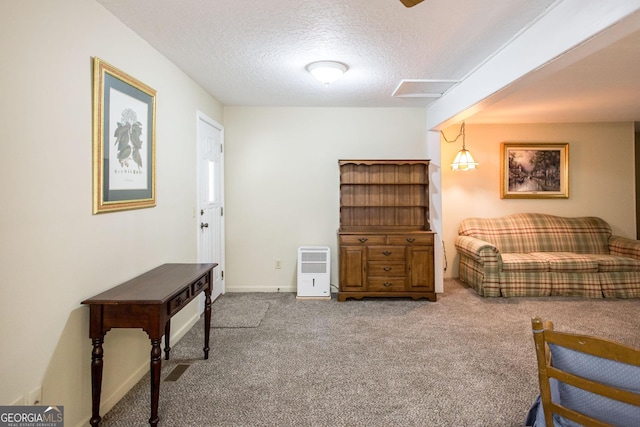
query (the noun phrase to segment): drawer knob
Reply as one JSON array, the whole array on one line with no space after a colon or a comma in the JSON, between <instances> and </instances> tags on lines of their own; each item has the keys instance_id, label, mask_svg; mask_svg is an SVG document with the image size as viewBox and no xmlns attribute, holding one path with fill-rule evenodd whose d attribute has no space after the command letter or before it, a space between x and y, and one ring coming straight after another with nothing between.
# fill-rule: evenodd
<instances>
[{"instance_id":1,"label":"drawer knob","mask_svg":"<svg viewBox=\"0 0 640 427\"><path fill-rule=\"evenodd\" d=\"M389 251L385 251L381 253L385 256L389 256L393 253Z\"/></svg>"},{"instance_id":2,"label":"drawer knob","mask_svg":"<svg viewBox=\"0 0 640 427\"><path fill-rule=\"evenodd\" d=\"M410 243L413 243L415 240L415 238L406 238L406 241Z\"/></svg>"},{"instance_id":3,"label":"drawer knob","mask_svg":"<svg viewBox=\"0 0 640 427\"><path fill-rule=\"evenodd\" d=\"M183 300L182 297L180 297L176 300L176 304L178 305L182 304Z\"/></svg>"},{"instance_id":4,"label":"drawer knob","mask_svg":"<svg viewBox=\"0 0 640 427\"><path fill-rule=\"evenodd\" d=\"M389 271L393 268L389 267L384 267L383 270L388 272Z\"/></svg>"},{"instance_id":5,"label":"drawer knob","mask_svg":"<svg viewBox=\"0 0 640 427\"><path fill-rule=\"evenodd\" d=\"M388 282L385 282L383 285L383 286L388 287L392 286L392 283Z\"/></svg>"},{"instance_id":6,"label":"drawer knob","mask_svg":"<svg viewBox=\"0 0 640 427\"><path fill-rule=\"evenodd\" d=\"M369 238L360 238L358 239L361 243L365 243L368 239Z\"/></svg>"}]
</instances>

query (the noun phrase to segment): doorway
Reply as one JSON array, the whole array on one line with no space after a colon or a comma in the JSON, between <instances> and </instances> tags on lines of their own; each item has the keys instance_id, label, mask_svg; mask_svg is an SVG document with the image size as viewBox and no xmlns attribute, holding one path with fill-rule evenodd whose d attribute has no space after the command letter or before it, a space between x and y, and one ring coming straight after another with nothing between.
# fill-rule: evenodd
<instances>
[{"instance_id":1,"label":"doorway","mask_svg":"<svg viewBox=\"0 0 640 427\"><path fill-rule=\"evenodd\" d=\"M219 265L213 270L212 301L225 292L224 272L225 264L225 243L224 196L224 130L222 126L199 111L197 117L197 188L197 208L196 215L198 250L198 263L216 263ZM204 311L204 297L200 302L200 312Z\"/></svg>"}]
</instances>

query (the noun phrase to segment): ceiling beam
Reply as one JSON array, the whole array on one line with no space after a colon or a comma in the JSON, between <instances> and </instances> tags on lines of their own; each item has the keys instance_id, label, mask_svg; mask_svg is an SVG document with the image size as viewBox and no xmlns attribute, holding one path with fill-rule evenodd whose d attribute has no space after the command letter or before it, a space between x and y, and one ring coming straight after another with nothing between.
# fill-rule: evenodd
<instances>
[{"instance_id":1,"label":"ceiling beam","mask_svg":"<svg viewBox=\"0 0 640 427\"><path fill-rule=\"evenodd\" d=\"M428 107L427 112L427 128L436 130L464 120L491 103L491 97L498 99L500 92L528 74L551 63L629 16L637 31L636 22L640 16L640 3L636 0L624 0L603 2L594 0L564 0L557 3L535 22L519 34L499 51ZM619 38L631 32L634 27L630 26L629 31L618 31L613 33Z\"/></svg>"}]
</instances>

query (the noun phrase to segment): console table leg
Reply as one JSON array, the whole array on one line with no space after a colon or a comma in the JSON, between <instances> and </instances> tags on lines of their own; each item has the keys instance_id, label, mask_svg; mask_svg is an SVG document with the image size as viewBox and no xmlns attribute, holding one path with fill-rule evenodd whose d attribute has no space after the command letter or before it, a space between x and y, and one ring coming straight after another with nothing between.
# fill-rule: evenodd
<instances>
[{"instance_id":1,"label":"console table leg","mask_svg":"<svg viewBox=\"0 0 640 427\"><path fill-rule=\"evenodd\" d=\"M212 306L211 297L211 285L205 292L205 307L204 312L205 316L204 329L204 360L208 359L209 355L209 343L210 335L211 313L211 304Z\"/></svg>"},{"instance_id":2,"label":"console table leg","mask_svg":"<svg viewBox=\"0 0 640 427\"><path fill-rule=\"evenodd\" d=\"M103 367L103 348L102 346L104 339L103 337L92 340L93 346L91 368L92 392L92 416L89 423L93 426L98 426L101 420L99 413L100 407L101 390Z\"/></svg>"},{"instance_id":3,"label":"console table leg","mask_svg":"<svg viewBox=\"0 0 640 427\"><path fill-rule=\"evenodd\" d=\"M169 360L171 347L170 346L170 328L171 320L169 319L166 324L165 327L164 340L165 338L165 346L164 350L165 354L165 360Z\"/></svg>"},{"instance_id":4,"label":"console table leg","mask_svg":"<svg viewBox=\"0 0 640 427\"><path fill-rule=\"evenodd\" d=\"M162 354L161 345L161 339L151 339L152 347L150 356L151 395L151 416L148 423L152 426L157 426L159 421L158 411L160 384L161 366L161 358Z\"/></svg>"}]
</instances>

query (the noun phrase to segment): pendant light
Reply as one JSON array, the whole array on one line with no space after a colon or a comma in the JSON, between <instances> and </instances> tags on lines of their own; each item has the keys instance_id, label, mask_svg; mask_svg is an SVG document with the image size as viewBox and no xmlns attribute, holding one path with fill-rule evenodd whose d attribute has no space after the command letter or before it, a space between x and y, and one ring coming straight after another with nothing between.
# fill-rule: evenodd
<instances>
[{"instance_id":1,"label":"pendant light","mask_svg":"<svg viewBox=\"0 0 640 427\"><path fill-rule=\"evenodd\" d=\"M452 171L463 171L474 170L478 168L478 164L473 158L469 150L466 149L465 134L465 123L463 122L461 126L460 131L458 135L453 141L449 141L441 130L441 134L444 139L447 143L454 143L462 136L463 143L462 148L457 154L454 160L451 164Z\"/></svg>"}]
</instances>

